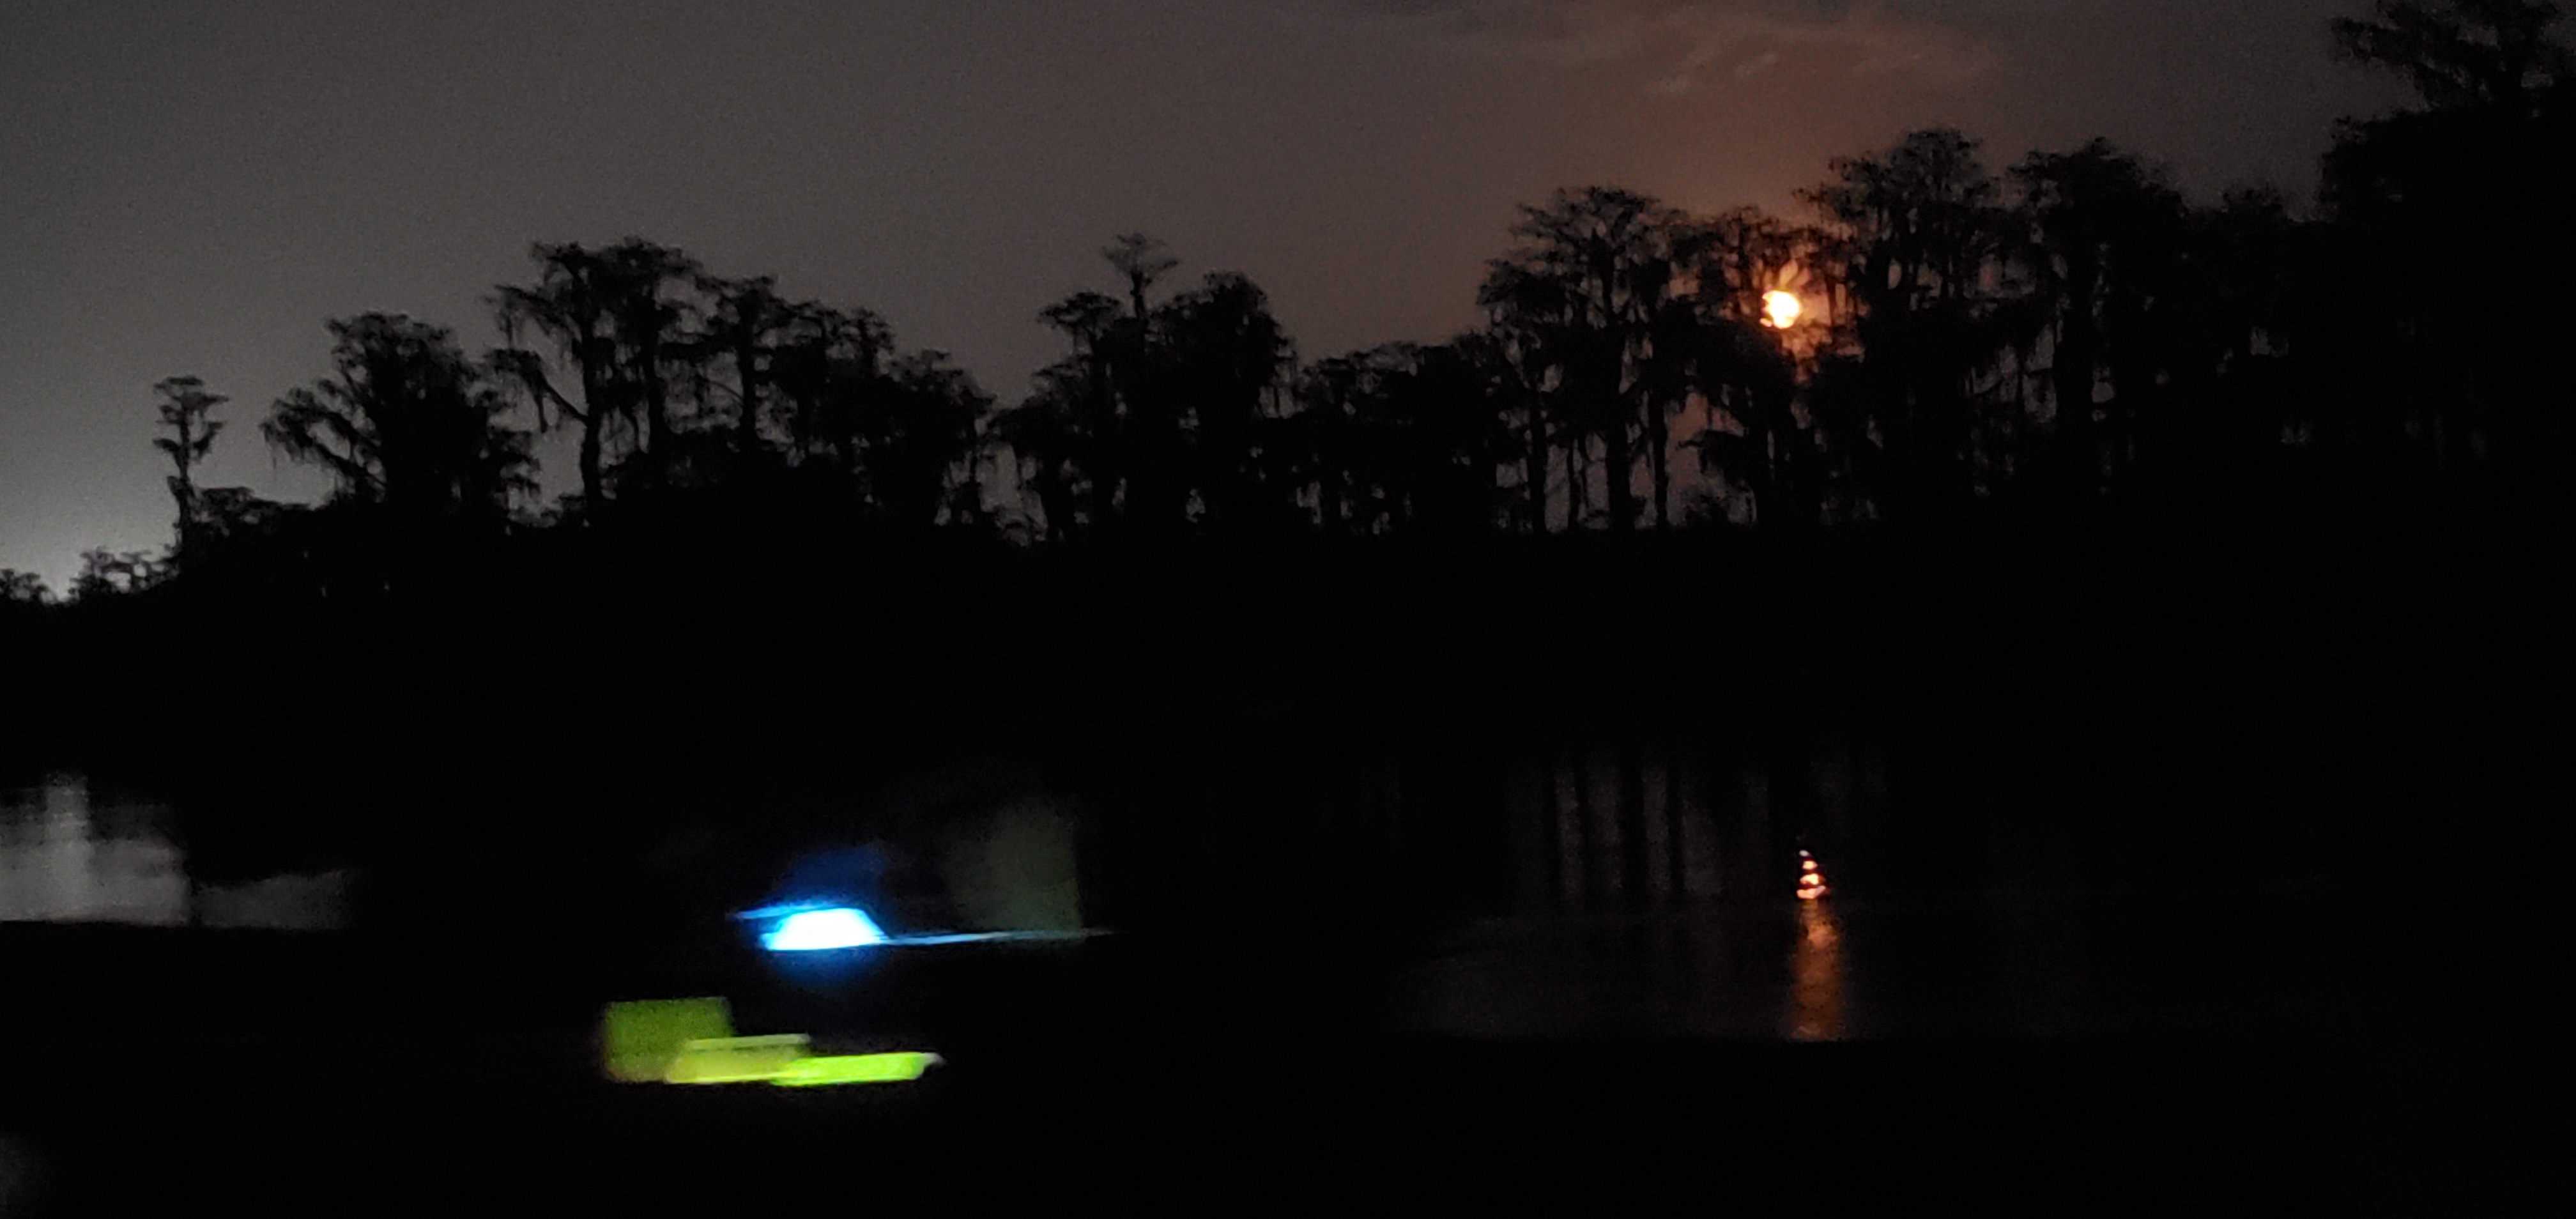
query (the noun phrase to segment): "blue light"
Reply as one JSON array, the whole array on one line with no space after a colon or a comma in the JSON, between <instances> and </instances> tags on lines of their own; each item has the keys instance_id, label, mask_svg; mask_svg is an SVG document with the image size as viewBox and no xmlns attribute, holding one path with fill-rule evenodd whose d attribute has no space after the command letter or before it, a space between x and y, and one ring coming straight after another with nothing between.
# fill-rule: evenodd
<instances>
[{"instance_id":1,"label":"blue light","mask_svg":"<svg viewBox=\"0 0 2576 1219\"><path fill-rule=\"evenodd\" d=\"M826 950L867 946L885 943L887 938L866 914L856 908L837 907L796 912L788 915L774 929L761 936L766 949L778 952Z\"/></svg>"}]
</instances>

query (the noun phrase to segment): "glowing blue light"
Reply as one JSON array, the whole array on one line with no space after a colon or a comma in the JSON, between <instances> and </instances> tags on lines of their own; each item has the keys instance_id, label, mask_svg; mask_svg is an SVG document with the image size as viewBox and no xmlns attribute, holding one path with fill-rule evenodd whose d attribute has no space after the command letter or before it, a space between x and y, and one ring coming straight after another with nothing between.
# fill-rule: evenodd
<instances>
[{"instance_id":1,"label":"glowing blue light","mask_svg":"<svg viewBox=\"0 0 2576 1219\"><path fill-rule=\"evenodd\" d=\"M762 936L764 947L777 952L838 949L882 944L888 939L866 914L855 908L837 907L791 913L773 929Z\"/></svg>"}]
</instances>

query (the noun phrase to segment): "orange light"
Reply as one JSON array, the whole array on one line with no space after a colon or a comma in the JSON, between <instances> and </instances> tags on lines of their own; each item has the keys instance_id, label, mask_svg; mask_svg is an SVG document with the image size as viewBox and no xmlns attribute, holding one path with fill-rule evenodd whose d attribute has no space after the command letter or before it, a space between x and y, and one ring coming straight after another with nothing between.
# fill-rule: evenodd
<instances>
[{"instance_id":1,"label":"orange light","mask_svg":"<svg viewBox=\"0 0 2576 1219\"><path fill-rule=\"evenodd\" d=\"M1807 871L1812 872L1816 870L1818 866L1812 859L1802 861L1802 868Z\"/></svg>"},{"instance_id":2,"label":"orange light","mask_svg":"<svg viewBox=\"0 0 2576 1219\"><path fill-rule=\"evenodd\" d=\"M1783 290L1774 290L1764 294L1763 317L1764 323L1774 329L1786 329L1795 324L1804 311L1802 303L1795 293Z\"/></svg>"}]
</instances>

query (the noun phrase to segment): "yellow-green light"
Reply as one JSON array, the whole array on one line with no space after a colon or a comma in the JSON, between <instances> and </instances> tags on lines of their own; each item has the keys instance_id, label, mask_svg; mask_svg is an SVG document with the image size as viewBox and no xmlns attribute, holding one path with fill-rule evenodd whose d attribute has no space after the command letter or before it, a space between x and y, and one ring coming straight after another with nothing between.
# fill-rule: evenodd
<instances>
[{"instance_id":1,"label":"yellow-green light","mask_svg":"<svg viewBox=\"0 0 2576 1219\"><path fill-rule=\"evenodd\" d=\"M777 1085L795 1087L896 1082L918 1080L929 1067L944 1062L937 1054L921 1052L890 1052L874 1054L808 1057L789 1064L772 1082Z\"/></svg>"},{"instance_id":2,"label":"yellow-green light","mask_svg":"<svg viewBox=\"0 0 2576 1219\"><path fill-rule=\"evenodd\" d=\"M762 1082L775 1079L808 1054L808 1038L802 1034L697 1039L686 1042L668 1069L665 1081L677 1084L700 1084Z\"/></svg>"},{"instance_id":3,"label":"yellow-green light","mask_svg":"<svg viewBox=\"0 0 2576 1219\"><path fill-rule=\"evenodd\" d=\"M728 1002L721 997L621 1002L608 1005L601 1025L608 1075L621 1083L664 1082L689 1042L732 1037Z\"/></svg>"},{"instance_id":4,"label":"yellow-green light","mask_svg":"<svg viewBox=\"0 0 2576 1219\"><path fill-rule=\"evenodd\" d=\"M602 1030L608 1076L620 1082L697 1085L755 1083L802 1087L915 1081L944 1059L934 1053L914 1051L815 1056L806 1033L734 1036L727 1001L721 998L621 1002L609 1005L603 1017Z\"/></svg>"}]
</instances>

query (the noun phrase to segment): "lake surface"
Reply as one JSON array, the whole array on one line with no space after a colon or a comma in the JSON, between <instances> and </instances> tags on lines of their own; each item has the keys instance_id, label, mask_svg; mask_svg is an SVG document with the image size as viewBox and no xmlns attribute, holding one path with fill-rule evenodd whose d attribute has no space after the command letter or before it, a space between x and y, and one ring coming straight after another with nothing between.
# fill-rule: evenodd
<instances>
[{"instance_id":1,"label":"lake surface","mask_svg":"<svg viewBox=\"0 0 2576 1219\"><path fill-rule=\"evenodd\" d=\"M275 875L247 885L211 886L190 877L175 810L163 803L95 788L81 776L62 773L39 784L0 790L0 922L109 923L155 926L319 931L346 927L352 874L348 871Z\"/></svg>"},{"instance_id":2,"label":"lake surface","mask_svg":"<svg viewBox=\"0 0 2576 1219\"><path fill-rule=\"evenodd\" d=\"M1297 905L1415 894L1415 919L1346 954L1371 958L1368 969L1315 978L1282 968L1267 985L1365 988L1358 1005L1394 1030L1506 1040L1602 1036L1797 1041L2124 1035L2365 1036L2416 979L2361 950L2368 903L2280 850L2194 873L2204 884L2106 883L2077 841L2032 831L2006 841L1988 825L1950 878L1889 848L1895 811L1882 763L1862 749L1818 750L1793 767L1731 763L1667 744L1659 750L1563 751L1464 776L1393 765L1355 768L1312 803L1300 823L1239 816L1153 866L1183 872L1196 897L1277 932ZM66 775L0 794L0 920L332 931L352 928L356 870L298 872L225 887L193 882L175 809ZM804 859L855 859L882 880L886 855L908 859L912 890L935 890L924 917L981 929L1098 922L1099 894L1080 891L1071 799L1007 784L908 843L818 840ZM650 846L639 858L673 876L741 869L742 841L713 823ZM1825 862L1833 893L1810 903L1792 897L1801 845ZM1376 937L1318 908L1311 955L1341 955L1331 937ZM688 917L713 924L730 912L705 902ZM2213 856L2243 847L2233 840L2207 843Z\"/></svg>"}]
</instances>

